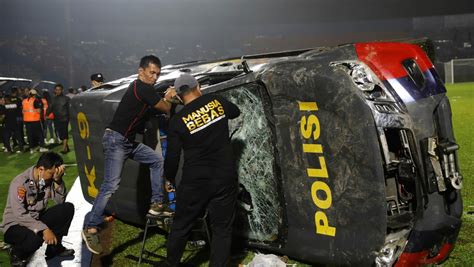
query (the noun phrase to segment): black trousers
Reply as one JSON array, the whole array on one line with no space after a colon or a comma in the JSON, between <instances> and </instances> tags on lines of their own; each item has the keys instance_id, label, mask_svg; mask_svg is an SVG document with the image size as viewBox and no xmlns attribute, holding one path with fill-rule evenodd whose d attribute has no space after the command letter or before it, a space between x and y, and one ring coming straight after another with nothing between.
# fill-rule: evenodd
<instances>
[{"instance_id":1,"label":"black trousers","mask_svg":"<svg viewBox=\"0 0 474 267\"><path fill-rule=\"evenodd\" d=\"M27 137L30 149L37 147L38 145L43 147L44 145L44 139L42 126L41 121L37 121L35 122L24 122L24 123L26 127Z\"/></svg>"},{"instance_id":2,"label":"black trousers","mask_svg":"<svg viewBox=\"0 0 474 267\"><path fill-rule=\"evenodd\" d=\"M180 184L177 190L176 209L174 218L170 233L167 242L167 263L173 266L178 266L184 250L187 240L197 218L203 216L207 207L212 236L211 245L210 266L226 266L230 255L232 232L232 226L234 219L235 208L237 196L237 181L226 184L210 184L206 183L186 184Z\"/></svg>"},{"instance_id":3,"label":"black trousers","mask_svg":"<svg viewBox=\"0 0 474 267\"><path fill-rule=\"evenodd\" d=\"M56 130L58 137L61 140L68 139L68 125L69 121L63 121L55 119L54 122L54 126Z\"/></svg>"},{"instance_id":4,"label":"black trousers","mask_svg":"<svg viewBox=\"0 0 474 267\"><path fill-rule=\"evenodd\" d=\"M12 253L23 259L30 257L36 250L40 248L43 242L43 238L42 231L36 234L31 230L23 226L15 225L9 228L4 235L4 239L6 243L11 244L13 249ZM48 245L47 251L57 249L54 247L61 247L61 241L63 236L67 235L70 225L74 215L74 204L67 202L56 205L48 209L40 215L40 220L48 226L48 228L52 230L58 240L58 245Z\"/></svg>"},{"instance_id":5,"label":"black trousers","mask_svg":"<svg viewBox=\"0 0 474 267\"><path fill-rule=\"evenodd\" d=\"M13 136L14 142L16 142L19 146L21 151L23 148L24 143L20 135L19 129L16 124L12 125L8 124L6 124L3 130L3 142L5 147L8 151L12 151L12 149L10 144L10 140Z\"/></svg>"},{"instance_id":6,"label":"black trousers","mask_svg":"<svg viewBox=\"0 0 474 267\"><path fill-rule=\"evenodd\" d=\"M23 145L25 144L24 139L24 125L22 117L18 117L17 120L17 126L21 141L22 146Z\"/></svg>"}]
</instances>

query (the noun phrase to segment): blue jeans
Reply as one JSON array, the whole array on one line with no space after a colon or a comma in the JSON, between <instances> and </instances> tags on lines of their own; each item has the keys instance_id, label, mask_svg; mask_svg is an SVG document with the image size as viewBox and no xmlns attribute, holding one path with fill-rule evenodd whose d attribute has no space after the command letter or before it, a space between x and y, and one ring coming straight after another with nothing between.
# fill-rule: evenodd
<instances>
[{"instance_id":1,"label":"blue jeans","mask_svg":"<svg viewBox=\"0 0 474 267\"><path fill-rule=\"evenodd\" d=\"M54 134L53 125L53 120L47 119L46 119L44 123L43 132L44 138L47 139L47 133L49 130L50 138L54 139L55 138Z\"/></svg>"},{"instance_id":2,"label":"blue jeans","mask_svg":"<svg viewBox=\"0 0 474 267\"><path fill-rule=\"evenodd\" d=\"M130 142L129 140L119 133L110 129L106 129L103 137L104 161L104 180L101 186L98 194L93 204L89 221L87 224L88 227L96 227L103 222L103 214L108 201L118 188L121 178L122 167L126 159L130 158L140 163L149 165L150 173L152 196L152 202L163 202L164 191L163 186L163 157L147 146L141 143Z\"/></svg>"}]
</instances>

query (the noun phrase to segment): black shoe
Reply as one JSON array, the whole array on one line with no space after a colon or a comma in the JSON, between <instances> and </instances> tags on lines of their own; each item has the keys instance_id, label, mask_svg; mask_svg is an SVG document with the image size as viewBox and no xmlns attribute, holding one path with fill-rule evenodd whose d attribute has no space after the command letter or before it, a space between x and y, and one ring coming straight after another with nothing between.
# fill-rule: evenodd
<instances>
[{"instance_id":1,"label":"black shoe","mask_svg":"<svg viewBox=\"0 0 474 267\"><path fill-rule=\"evenodd\" d=\"M20 258L13 256L15 257L10 257L10 262L12 267L26 267L27 265L27 261Z\"/></svg>"},{"instance_id":2,"label":"black shoe","mask_svg":"<svg viewBox=\"0 0 474 267\"><path fill-rule=\"evenodd\" d=\"M55 257L70 257L74 256L75 252L73 249L68 249L63 246L58 247L54 247L50 248L48 245L48 247L45 254L46 255L46 259L47 261Z\"/></svg>"},{"instance_id":3,"label":"black shoe","mask_svg":"<svg viewBox=\"0 0 474 267\"><path fill-rule=\"evenodd\" d=\"M10 263L12 267L26 267L27 265L27 260L20 257L14 253L12 249L8 250L10 258Z\"/></svg>"},{"instance_id":4,"label":"black shoe","mask_svg":"<svg viewBox=\"0 0 474 267\"><path fill-rule=\"evenodd\" d=\"M156 267L170 267L173 265L169 264L165 259L165 261L161 261L154 265Z\"/></svg>"}]
</instances>

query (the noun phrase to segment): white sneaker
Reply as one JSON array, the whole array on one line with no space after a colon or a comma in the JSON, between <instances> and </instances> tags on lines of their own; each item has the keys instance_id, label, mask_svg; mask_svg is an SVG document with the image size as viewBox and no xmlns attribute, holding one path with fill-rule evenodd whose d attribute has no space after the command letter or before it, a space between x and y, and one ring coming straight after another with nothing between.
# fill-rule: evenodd
<instances>
[{"instance_id":1,"label":"white sneaker","mask_svg":"<svg viewBox=\"0 0 474 267\"><path fill-rule=\"evenodd\" d=\"M49 144L54 144L55 142L54 138L52 138L49 140Z\"/></svg>"},{"instance_id":2,"label":"white sneaker","mask_svg":"<svg viewBox=\"0 0 474 267\"><path fill-rule=\"evenodd\" d=\"M48 152L49 150L49 149L41 147L39 150L39 152L43 153L44 152Z\"/></svg>"},{"instance_id":3,"label":"white sneaker","mask_svg":"<svg viewBox=\"0 0 474 267\"><path fill-rule=\"evenodd\" d=\"M34 152L34 150L32 149L30 149L30 154L33 154Z\"/></svg>"}]
</instances>

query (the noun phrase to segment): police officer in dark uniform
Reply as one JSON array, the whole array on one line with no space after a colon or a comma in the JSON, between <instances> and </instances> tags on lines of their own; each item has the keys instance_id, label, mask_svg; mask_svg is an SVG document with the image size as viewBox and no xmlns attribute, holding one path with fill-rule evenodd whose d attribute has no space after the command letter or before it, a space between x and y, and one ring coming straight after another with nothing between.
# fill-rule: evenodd
<instances>
[{"instance_id":1,"label":"police officer in dark uniform","mask_svg":"<svg viewBox=\"0 0 474 267\"><path fill-rule=\"evenodd\" d=\"M207 209L212 231L210 266L226 266L230 253L231 237L237 193L237 176L229 134L228 119L234 119L240 115L240 111L237 106L220 96L212 95L202 95L199 84L194 77L188 74L183 74L175 80L174 87L185 106L170 119L168 134L168 148L165 163L165 177L174 183L182 148L184 152L183 178L177 188L176 211L167 244L167 256L166 265L177 266L181 258L188 237L196 219L203 215Z\"/></svg>"}]
</instances>

